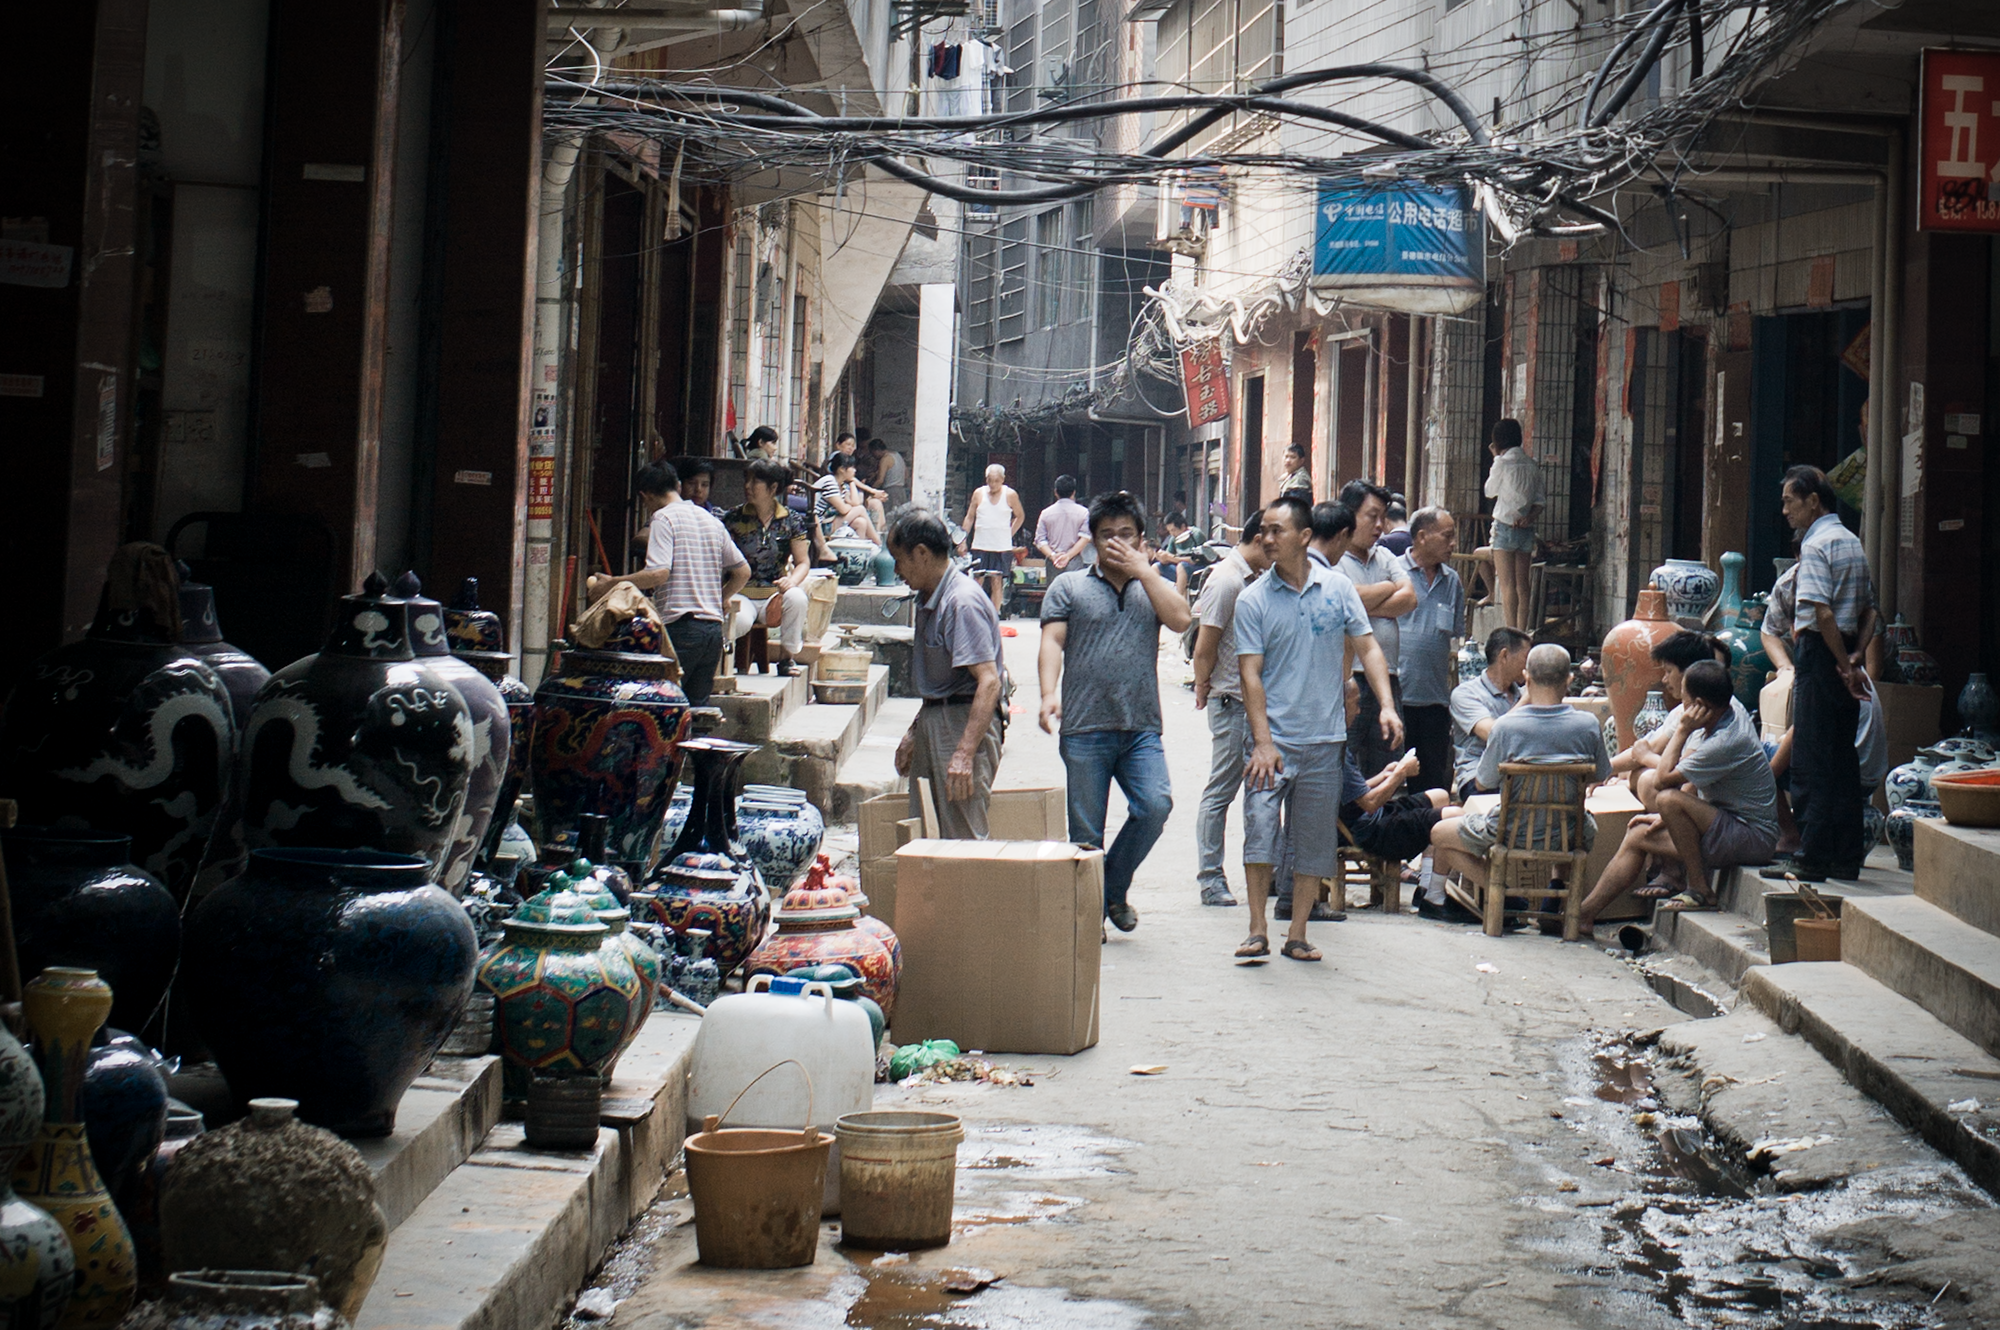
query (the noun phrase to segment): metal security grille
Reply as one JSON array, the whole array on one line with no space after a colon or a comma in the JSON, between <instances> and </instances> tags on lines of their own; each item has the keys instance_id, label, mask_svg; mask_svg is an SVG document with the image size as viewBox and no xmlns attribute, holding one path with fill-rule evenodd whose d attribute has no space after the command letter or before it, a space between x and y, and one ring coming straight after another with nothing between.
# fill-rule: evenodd
<instances>
[{"instance_id":1,"label":"metal security grille","mask_svg":"<svg viewBox=\"0 0 2000 1330\"><path fill-rule=\"evenodd\" d=\"M1665 554L1663 517L1668 475L1668 436L1672 420L1673 377L1667 337L1652 328L1640 328L1636 333L1629 397L1633 431L1627 489L1629 543L1627 603L1631 602Z\"/></svg>"},{"instance_id":2,"label":"metal security grille","mask_svg":"<svg viewBox=\"0 0 2000 1330\"><path fill-rule=\"evenodd\" d=\"M1485 330L1483 308L1462 317L1437 319L1426 430L1424 493L1427 502L1440 504L1462 518L1480 511L1481 494L1480 448L1485 371Z\"/></svg>"},{"instance_id":3,"label":"metal security grille","mask_svg":"<svg viewBox=\"0 0 2000 1330\"><path fill-rule=\"evenodd\" d=\"M999 283L997 313L997 339L1002 344L1020 340L1025 336L1026 325L1027 264L1026 218L1016 218L1002 225L999 253Z\"/></svg>"},{"instance_id":4,"label":"metal security grille","mask_svg":"<svg viewBox=\"0 0 2000 1330\"><path fill-rule=\"evenodd\" d=\"M790 382L790 436L803 452L805 445L805 414L808 397L806 386L808 355L807 335L808 299L804 292L794 293L793 301L790 339L791 351Z\"/></svg>"},{"instance_id":5,"label":"metal security grille","mask_svg":"<svg viewBox=\"0 0 2000 1330\"><path fill-rule=\"evenodd\" d=\"M1528 317L1533 320L1531 366L1532 451L1548 496L1537 523L1538 534L1549 540L1566 540L1580 533L1570 530L1571 453L1574 435L1578 311L1588 269L1577 264L1540 267L1531 274Z\"/></svg>"},{"instance_id":6,"label":"metal security grille","mask_svg":"<svg viewBox=\"0 0 2000 1330\"><path fill-rule=\"evenodd\" d=\"M752 319L752 299L754 259L753 226L739 225L733 248L733 276L730 315L729 370L729 399L739 432L746 433L751 427L747 419L747 380L749 364L749 343Z\"/></svg>"}]
</instances>

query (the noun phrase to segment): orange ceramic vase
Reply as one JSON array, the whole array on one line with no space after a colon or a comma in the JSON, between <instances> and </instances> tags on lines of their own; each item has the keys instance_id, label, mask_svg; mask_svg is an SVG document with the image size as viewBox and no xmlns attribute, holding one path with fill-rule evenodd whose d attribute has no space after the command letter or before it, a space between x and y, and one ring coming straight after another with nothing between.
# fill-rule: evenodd
<instances>
[{"instance_id":1,"label":"orange ceramic vase","mask_svg":"<svg viewBox=\"0 0 2000 1330\"><path fill-rule=\"evenodd\" d=\"M1609 695L1620 749L1628 747L1634 742L1633 719L1643 705L1648 690L1660 685L1663 671L1651 658L1652 648L1681 629L1667 614L1664 592L1650 586L1640 592L1634 617L1612 628L1603 639L1600 656L1606 688Z\"/></svg>"}]
</instances>

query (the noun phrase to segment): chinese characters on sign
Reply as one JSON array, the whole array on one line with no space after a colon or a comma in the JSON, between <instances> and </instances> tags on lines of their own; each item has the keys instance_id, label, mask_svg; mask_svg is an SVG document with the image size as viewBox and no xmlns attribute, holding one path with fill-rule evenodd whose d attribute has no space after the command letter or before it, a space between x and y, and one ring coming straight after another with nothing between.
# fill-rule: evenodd
<instances>
[{"instance_id":1,"label":"chinese characters on sign","mask_svg":"<svg viewBox=\"0 0 2000 1330\"><path fill-rule=\"evenodd\" d=\"M1180 355L1189 426L1196 427L1221 421L1229 415L1229 391L1220 340L1215 340L1182 349Z\"/></svg>"},{"instance_id":2,"label":"chinese characters on sign","mask_svg":"<svg viewBox=\"0 0 2000 1330\"><path fill-rule=\"evenodd\" d=\"M1316 276L1409 277L1469 281L1483 280L1483 251L1477 217L1463 191L1404 186L1380 190L1336 181L1323 181L1319 189L1313 271Z\"/></svg>"},{"instance_id":3,"label":"chinese characters on sign","mask_svg":"<svg viewBox=\"0 0 2000 1330\"><path fill-rule=\"evenodd\" d=\"M1919 228L1930 230L2000 233L2000 53L1928 49L1923 52L1919 173Z\"/></svg>"}]
</instances>

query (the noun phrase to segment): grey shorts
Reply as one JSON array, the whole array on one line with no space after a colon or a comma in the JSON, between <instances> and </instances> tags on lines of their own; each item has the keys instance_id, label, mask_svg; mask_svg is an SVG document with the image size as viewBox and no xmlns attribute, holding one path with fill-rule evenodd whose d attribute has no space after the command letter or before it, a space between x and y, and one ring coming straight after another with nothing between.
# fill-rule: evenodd
<instances>
[{"instance_id":1,"label":"grey shorts","mask_svg":"<svg viewBox=\"0 0 2000 1330\"><path fill-rule=\"evenodd\" d=\"M1014 556L1011 549L1004 551L975 550L971 551L972 565L971 571L975 578L989 574L1009 577L1014 564Z\"/></svg>"},{"instance_id":2,"label":"grey shorts","mask_svg":"<svg viewBox=\"0 0 2000 1330\"><path fill-rule=\"evenodd\" d=\"M1535 548L1534 528L1530 525L1514 525L1495 520L1492 530L1492 547L1496 550L1510 552L1533 552Z\"/></svg>"},{"instance_id":3,"label":"grey shorts","mask_svg":"<svg viewBox=\"0 0 2000 1330\"><path fill-rule=\"evenodd\" d=\"M1498 805L1491 809L1466 813L1456 830L1462 846L1470 853L1484 857L1495 842ZM1594 817L1586 811L1584 815L1583 837L1584 849L1594 846L1596 831Z\"/></svg>"},{"instance_id":4,"label":"grey shorts","mask_svg":"<svg viewBox=\"0 0 2000 1330\"><path fill-rule=\"evenodd\" d=\"M1711 869L1738 866L1760 866L1770 863L1775 855L1777 839L1774 834L1753 828L1730 812L1718 809L1715 818L1701 838L1700 849L1704 865Z\"/></svg>"},{"instance_id":5,"label":"grey shorts","mask_svg":"<svg viewBox=\"0 0 2000 1330\"><path fill-rule=\"evenodd\" d=\"M1277 865L1284 836L1289 836L1294 874L1330 878L1338 872L1338 821L1344 785L1344 743L1295 745L1277 742L1283 765L1276 783L1266 790L1244 789L1244 861L1246 865Z\"/></svg>"}]
</instances>

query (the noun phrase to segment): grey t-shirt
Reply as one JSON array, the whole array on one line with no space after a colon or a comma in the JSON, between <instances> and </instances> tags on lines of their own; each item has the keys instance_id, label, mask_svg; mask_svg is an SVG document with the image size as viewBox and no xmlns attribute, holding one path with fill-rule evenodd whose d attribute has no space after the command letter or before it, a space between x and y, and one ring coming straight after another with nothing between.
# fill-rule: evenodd
<instances>
[{"instance_id":1,"label":"grey t-shirt","mask_svg":"<svg viewBox=\"0 0 2000 1330\"><path fill-rule=\"evenodd\" d=\"M1388 582L1404 583L1410 579L1399 557L1386 549L1379 542L1370 550L1366 560L1358 558L1350 551L1342 555L1337 566L1357 588ZM1400 669L1400 620L1395 617L1381 617L1370 615L1370 622L1385 659L1389 673L1398 674ZM1361 673L1357 659L1355 673Z\"/></svg>"},{"instance_id":2,"label":"grey t-shirt","mask_svg":"<svg viewBox=\"0 0 2000 1330\"><path fill-rule=\"evenodd\" d=\"M1212 568L1204 584L1197 608L1200 625L1221 629L1217 657L1210 675L1210 693L1241 700L1240 672L1233 621L1238 597L1256 575L1238 551L1233 551Z\"/></svg>"},{"instance_id":3,"label":"grey t-shirt","mask_svg":"<svg viewBox=\"0 0 2000 1330\"><path fill-rule=\"evenodd\" d=\"M1452 739L1456 756L1453 775L1454 791L1476 777L1488 742L1474 733L1474 726L1489 719L1496 721L1514 709L1520 695L1518 685L1499 692L1495 689L1488 674L1483 671L1477 676L1457 686L1450 695L1450 712L1452 719Z\"/></svg>"},{"instance_id":4,"label":"grey t-shirt","mask_svg":"<svg viewBox=\"0 0 2000 1330\"><path fill-rule=\"evenodd\" d=\"M1749 714L1739 701L1732 697L1730 717L1707 735L1691 735L1676 769L1708 804L1730 813L1753 829L1777 836L1776 787L1769 762Z\"/></svg>"},{"instance_id":5,"label":"grey t-shirt","mask_svg":"<svg viewBox=\"0 0 2000 1330\"><path fill-rule=\"evenodd\" d=\"M918 603L914 617L913 683L920 697L934 699L970 697L977 685L966 666L991 660L1004 676L1001 633L989 596L964 573L954 569L947 571L931 595Z\"/></svg>"},{"instance_id":6,"label":"grey t-shirt","mask_svg":"<svg viewBox=\"0 0 2000 1330\"><path fill-rule=\"evenodd\" d=\"M1597 780L1602 781L1610 774L1609 757L1604 746L1601 727L1595 716L1564 704L1548 706L1530 704L1517 707L1494 723L1477 772L1479 783L1486 789L1498 789L1502 763L1561 763L1594 762Z\"/></svg>"},{"instance_id":7,"label":"grey t-shirt","mask_svg":"<svg viewBox=\"0 0 2000 1330\"><path fill-rule=\"evenodd\" d=\"M1095 565L1058 576L1044 594L1041 623L1066 623L1062 693L1062 733L1071 734L1092 731L1160 731L1162 727L1157 678L1159 623L1145 586L1135 577L1118 590Z\"/></svg>"}]
</instances>

